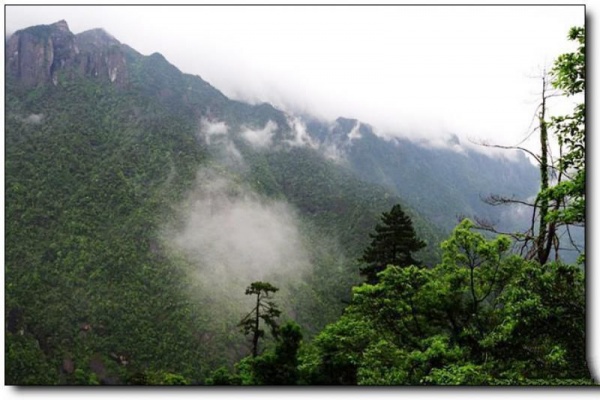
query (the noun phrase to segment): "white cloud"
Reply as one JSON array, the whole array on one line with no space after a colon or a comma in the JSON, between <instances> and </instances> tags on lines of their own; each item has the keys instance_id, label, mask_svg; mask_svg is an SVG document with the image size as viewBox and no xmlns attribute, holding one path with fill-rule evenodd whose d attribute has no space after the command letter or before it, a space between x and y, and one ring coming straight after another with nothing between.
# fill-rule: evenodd
<instances>
[{"instance_id":1,"label":"white cloud","mask_svg":"<svg viewBox=\"0 0 600 400\"><path fill-rule=\"evenodd\" d=\"M204 138L206 141L206 143L210 145L212 137L222 137L228 134L229 129L226 123L221 121L212 121L205 118L201 118L200 125L199 136Z\"/></svg>"},{"instance_id":2,"label":"white cloud","mask_svg":"<svg viewBox=\"0 0 600 400\"><path fill-rule=\"evenodd\" d=\"M213 149L213 153L217 158L221 162L228 166L237 168L246 166L245 165L243 157L235 144L229 136L229 127L225 122L221 121L202 118L199 125L200 125L197 136Z\"/></svg>"},{"instance_id":3,"label":"white cloud","mask_svg":"<svg viewBox=\"0 0 600 400\"><path fill-rule=\"evenodd\" d=\"M244 127L241 132L242 137L246 139L251 145L257 148L264 148L268 147L272 144L272 140L273 136L278 128L277 124L273 121L269 120L265 125L263 129L255 130L249 129L251 128Z\"/></svg>"},{"instance_id":4,"label":"white cloud","mask_svg":"<svg viewBox=\"0 0 600 400\"><path fill-rule=\"evenodd\" d=\"M44 115L42 114L30 114L29 116L23 119L24 122L34 124L39 124L42 122Z\"/></svg>"},{"instance_id":5,"label":"white cloud","mask_svg":"<svg viewBox=\"0 0 600 400\"><path fill-rule=\"evenodd\" d=\"M348 137L350 141L357 139L360 139L362 136L360 129L361 124L357 121L356 123L350 132L349 131Z\"/></svg>"},{"instance_id":6,"label":"white cloud","mask_svg":"<svg viewBox=\"0 0 600 400\"><path fill-rule=\"evenodd\" d=\"M254 281L267 280L278 286L297 281L310 269L310 257L301 235L297 218L294 211L284 202L264 198L228 179L211 169L204 169L198 172L197 184L182 207L182 213L185 222L184 226L176 231L165 231L165 237L170 244L183 252L196 267L196 276L209 284L229 289L237 293L242 293L245 286Z\"/></svg>"},{"instance_id":7,"label":"white cloud","mask_svg":"<svg viewBox=\"0 0 600 400\"><path fill-rule=\"evenodd\" d=\"M525 136L538 99L539 80L534 78L560 54L573 49L574 45L565 38L570 27L584 24L584 5L518 6L431 6L343 7L307 6L303 7L201 6L179 7L125 6L80 7L6 6L6 27L9 32L31 25L66 19L74 33L101 26L120 40L146 55L158 51L184 72L199 75L229 96L239 99L270 103L283 110L305 111L332 121L341 116L356 118L373 126L386 135L419 138L433 136L442 137L453 131L462 138L471 137L485 139L505 145L517 143ZM138 20L154 29L139 29ZM536 147L536 140L525 143L528 147Z\"/></svg>"},{"instance_id":8,"label":"white cloud","mask_svg":"<svg viewBox=\"0 0 600 400\"><path fill-rule=\"evenodd\" d=\"M286 140L287 143L293 146L307 146L313 148L317 148L318 146L308 133L305 123L301 119L297 117L288 115L287 121L292 130L293 138L292 140Z\"/></svg>"}]
</instances>

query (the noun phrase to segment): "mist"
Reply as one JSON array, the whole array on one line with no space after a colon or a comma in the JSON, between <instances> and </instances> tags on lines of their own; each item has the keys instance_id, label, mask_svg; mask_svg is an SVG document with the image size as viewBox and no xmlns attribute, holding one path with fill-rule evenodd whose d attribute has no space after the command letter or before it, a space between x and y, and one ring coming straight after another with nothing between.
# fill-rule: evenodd
<instances>
[{"instance_id":1,"label":"mist","mask_svg":"<svg viewBox=\"0 0 600 400\"><path fill-rule=\"evenodd\" d=\"M569 27L585 23L584 6L545 6L447 7L434 6L412 7L393 6L385 7L175 7L117 6L76 7L8 6L6 10L6 32L13 32L28 26L66 19L74 33L101 27L122 42L145 54L159 52L183 72L199 75L230 98L255 103L268 102L289 113L308 113L331 121L340 116L350 116L376 127L382 134L419 140L425 137L443 138L446 132L456 132L462 139L468 137L514 145L524 138L539 98L539 79L531 78L549 67L558 55L574 48L566 38ZM157 29L140 30L136 22L141 20ZM523 143L527 148L536 149L536 141ZM312 21L308 31L303 21Z\"/></svg>"},{"instance_id":2,"label":"mist","mask_svg":"<svg viewBox=\"0 0 600 400\"><path fill-rule=\"evenodd\" d=\"M163 229L164 242L179 256L185 259L187 275L192 290L189 294L193 303L200 307L210 304L210 308L204 311L217 326L222 334L232 334L233 343L238 343L241 338L236 325L252 308L252 299L244 294L247 287L254 281L267 281L280 289L274 299L284 313L282 318L289 314L293 304L290 288L302 281L312 272L311 256L301 232L299 219L293 209L285 201L267 199L237 181L234 176L223 170L207 167L198 171L194 187L179 207L179 223Z\"/></svg>"},{"instance_id":3,"label":"mist","mask_svg":"<svg viewBox=\"0 0 600 400\"><path fill-rule=\"evenodd\" d=\"M272 146L272 140L273 136L278 128L278 126L274 121L269 120L265 125L263 129L254 130L246 127L242 129L241 134L243 138L247 141L255 148L266 148Z\"/></svg>"},{"instance_id":4,"label":"mist","mask_svg":"<svg viewBox=\"0 0 600 400\"><path fill-rule=\"evenodd\" d=\"M228 125L224 121L210 120L202 117L196 137L210 147L215 156L222 164L235 169L244 169L245 163L239 150L229 135L230 130Z\"/></svg>"},{"instance_id":5,"label":"mist","mask_svg":"<svg viewBox=\"0 0 600 400\"><path fill-rule=\"evenodd\" d=\"M186 223L182 231L174 237L173 243L198 263L203 272L211 271L223 278L229 275L248 282L273 278L283 281L297 278L308 265L308 258L298 230L294 213L286 203L262 198L258 195L211 170L207 169L198 173L196 188L186 202L189 208L186 212Z\"/></svg>"}]
</instances>

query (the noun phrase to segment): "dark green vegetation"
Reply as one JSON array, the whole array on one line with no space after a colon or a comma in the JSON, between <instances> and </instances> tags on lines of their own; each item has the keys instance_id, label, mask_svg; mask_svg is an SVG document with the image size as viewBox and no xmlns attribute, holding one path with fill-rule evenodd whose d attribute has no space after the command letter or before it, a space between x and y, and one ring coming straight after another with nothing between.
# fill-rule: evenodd
<instances>
[{"instance_id":1,"label":"dark green vegetation","mask_svg":"<svg viewBox=\"0 0 600 400\"><path fill-rule=\"evenodd\" d=\"M23 369L7 367L7 383L86 383L87 379L120 376L125 380L124 372L164 370L178 371L192 377L200 367L197 348L189 346L197 341L187 326L192 324L191 304L181 290L186 284L184 275L174 262L164 258L157 232L163 218L169 214L169 204L179 199L195 176L195 165L205 158L196 144L190 123L179 118L148 112L148 119L138 121L133 115L136 99L109 86L81 80L58 88L41 87L29 92L27 98L8 87L6 131L6 313L15 317L7 328L7 364L19 363ZM43 122L35 125L20 118L34 113L43 114ZM72 363L81 373L71 375ZM40 368L45 374L39 375L30 368ZM152 102L145 107L159 108Z\"/></svg>"},{"instance_id":2,"label":"dark green vegetation","mask_svg":"<svg viewBox=\"0 0 600 400\"><path fill-rule=\"evenodd\" d=\"M195 186L198 169L209 168L234 182L233 187L250 187L261 195L286 200L300 212L300 230L313 250L308 256L313 272L288 287L284 311L294 316L311 335L340 313L354 283L359 282L358 268L343 261L355 259L379 213L398 200L379 187L365 184L309 148L295 147L269 152L256 151L239 137L235 139L245 160L243 168L228 165L199 134L201 119L224 119L232 131L242 125L263 127L269 120L275 120L291 134L284 115L267 105L255 106L230 101L199 78L182 74L157 54L144 57L100 31L87 32L75 37L59 25L31 30L13 36L24 58L28 48L47 50L50 34L66 67L60 70L61 60L54 60L48 70L42 59L39 75L7 61L6 144L6 254L7 382L12 384L103 383L166 383L168 373L185 376L187 382L201 382L213 366L236 361L246 350L245 341L236 326L246 308L235 292L224 304L209 291L198 291L217 284L198 280L198 267L184 255L173 250L163 234L164 226L176 228L184 223L180 205ZM115 66L126 64L123 81L94 73L108 69L96 52L110 53ZM68 54L75 40L80 50L78 57ZM80 57L85 49L90 49L90 57ZM228 287L221 287L219 294L233 291ZM78 59L89 63L79 69ZM421 225L434 232L421 218Z\"/></svg>"},{"instance_id":3,"label":"dark green vegetation","mask_svg":"<svg viewBox=\"0 0 600 400\"><path fill-rule=\"evenodd\" d=\"M585 184L586 180L585 167L585 104L580 96L580 102L574 108L572 114L553 117L549 128L554 129L559 142L564 150L558 162L557 168L562 178L552 187L541 195L547 198L557 200L567 198L566 202L559 203L563 207L557 207L548 214L549 221L558 221L568 224L585 224ZM559 56L551 73L554 78L554 86L564 91L567 96L583 95L585 91L585 81L586 77L585 66L585 28L575 27L569 33L569 39L578 42L577 51Z\"/></svg>"},{"instance_id":4,"label":"dark green vegetation","mask_svg":"<svg viewBox=\"0 0 600 400\"><path fill-rule=\"evenodd\" d=\"M509 241L505 236L489 241L471 230L473 224L465 219L443 245L443 261L434 268L426 269L411 266L403 268L391 266L381 273L377 284L365 284L355 287L352 303L336 323L328 325L305 350L300 368L306 382L323 384L414 385L579 384L591 383L585 362L584 342L585 322L584 281L579 267L552 263L543 266L507 253Z\"/></svg>"},{"instance_id":5,"label":"dark green vegetation","mask_svg":"<svg viewBox=\"0 0 600 400\"><path fill-rule=\"evenodd\" d=\"M422 264L413 258L411 253L415 252L425 247L425 243L421 240L417 238L410 219L402 210L400 205L394 205L389 212L384 212L381 217L382 223L375 226L375 234L371 234L372 242L365 250L359 261L367 265L360 269L361 275L365 276L367 283L376 284L378 280L378 273L382 272L389 265L402 267Z\"/></svg>"},{"instance_id":6,"label":"dark green vegetation","mask_svg":"<svg viewBox=\"0 0 600 400\"><path fill-rule=\"evenodd\" d=\"M585 383L588 376L584 360L584 313L582 269L557 262L543 265L509 254L507 238L488 239L474 232L465 221L444 241L456 216L476 212L472 205L492 186L526 196L535 191L535 169L528 164L501 161L474 153L468 155L422 148L409 142L393 144L377 137L361 124L363 139L347 139L356 123L341 118L331 127L313 121L299 128L300 121L266 104L254 106L230 100L198 77L183 74L158 54L143 56L98 29L73 36L64 22L17 32L7 41L6 82L6 263L6 383L11 384L372 384ZM382 214L401 208L404 227L411 226L410 262L384 269L369 283L361 284L359 261ZM245 246L259 231L271 234L255 250L274 263L255 270ZM516 187L493 182L465 170L477 165L504 170ZM217 230L216 222L233 221L221 235L227 247L188 252ZM582 170L576 155L565 157L564 169ZM552 214L552 218L569 219L571 212ZM446 177L447 165L463 165ZM295 247L290 249L277 241L281 236ZM340 158L327 157L333 144ZM411 266L413 251L422 267ZM442 167L426 160L444 160Z\"/></svg>"},{"instance_id":7,"label":"dark green vegetation","mask_svg":"<svg viewBox=\"0 0 600 400\"><path fill-rule=\"evenodd\" d=\"M258 349L259 339L265 338L265 330L260 327L261 321L270 328L271 334L276 338L278 334L278 326L276 320L280 316L281 312L273 301L266 301L271 298L271 294L280 290L267 282L253 282L246 290L246 295L256 296L256 304L250 313L241 320L240 325L246 335L252 334L252 354L255 358L258 354Z\"/></svg>"}]
</instances>

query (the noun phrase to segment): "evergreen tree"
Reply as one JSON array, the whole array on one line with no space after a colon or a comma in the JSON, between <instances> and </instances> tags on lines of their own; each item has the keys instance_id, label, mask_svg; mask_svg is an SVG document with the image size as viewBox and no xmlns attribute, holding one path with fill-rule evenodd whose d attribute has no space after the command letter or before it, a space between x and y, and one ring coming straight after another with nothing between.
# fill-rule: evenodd
<instances>
[{"instance_id":1,"label":"evergreen tree","mask_svg":"<svg viewBox=\"0 0 600 400\"><path fill-rule=\"evenodd\" d=\"M544 265L510 253L510 240L502 234L491 240L474 230L474 224L466 218L455 229L449 239L442 243L442 262L431 268L389 266L379 274L377 284L363 284L354 288L352 302L337 321L327 326L301 354L298 370L303 384L380 385L593 385L585 356L585 276L580 266L551 262Z\"/></svg>"},{"instance_id":2,"label":"evergreen tree","mask_svg":"<svg viewBox=\"0 0 600 400\"><path fill-rule=\"evenodd\" d=\"M258 354L258 342L260 338L264 337L265 331L260 326L261 318L269 327L273 336L277 338L278 328L276 319L281 313L274 302L266 301L271 298L271 294L277 292L279 289L267 282L262 282L258 281L252 283L246 290L245 295L256 295L256 304L252 311L241 320L240 325L245 335L252 334L252 354L255 358Z\"/></svg>"},{"instance_id":3,"label":"evergreen tree","mask_svg":"<svg viewBox=\"0 0 600 400\"><path fill-rule=\"evenodd\" d=\"M415 252L425 247L426 243L417 237L413 227L411 219L403 212L399 204L393 206L390 212L384 212L381 217L382 223L375 226L375 234L369 234L372 239L371 244L367 247L359 261L368 265L360 269L361 274L365 276L368 283L372 284L378 281L377 274L385 269L389 264L401 267L413 265L420 265L421 263L413 258L411 253Z\"/></svg>"}]
</instances>

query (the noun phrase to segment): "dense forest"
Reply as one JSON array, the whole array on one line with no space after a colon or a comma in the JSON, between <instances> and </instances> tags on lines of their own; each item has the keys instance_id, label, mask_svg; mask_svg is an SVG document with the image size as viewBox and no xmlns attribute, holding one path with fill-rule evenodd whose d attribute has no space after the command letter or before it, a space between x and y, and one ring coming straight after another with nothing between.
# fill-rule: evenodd
<instances>
[{"instance_id":1,"label":"dense forest","mask_svg":"<svg viewBox=\"0 0 600 400\"><path fill-rule=\"evenodd\" d=\"M287 114L268 104L253 105L231 100L199 77L182 73L158 52L146 57L98 28L74 36L64 21L17 31L6 41L5 200L5 380L11 385L593 385L585 361L585 263L582 234L585 226L585 103L579 103L568 116L546 117L543 94L538 119L542 154L536 156L537 168L521 153L513 162L471 150L428 149L404 139L390 141L376 136L369 125L346 117L330 122ZM568 35L578 49L559 56L544 84L574 98L585 92L585 30L574 27ZM488 204L529 206L526 221L512 220L481 200L487 196ZM554 163L542 149L553 137L559 140L562 156Z\"/></svg>"}]
</instances>

